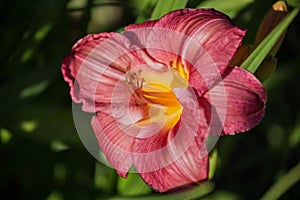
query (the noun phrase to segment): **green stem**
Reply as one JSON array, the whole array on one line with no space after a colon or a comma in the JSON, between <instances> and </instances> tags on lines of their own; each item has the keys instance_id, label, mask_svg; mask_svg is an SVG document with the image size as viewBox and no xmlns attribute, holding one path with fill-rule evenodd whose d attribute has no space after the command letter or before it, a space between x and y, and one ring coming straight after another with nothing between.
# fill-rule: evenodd
<instances>
[{"instance_id":1,"label":"green stem","mask_svg":"<svg viewBox=\"0 0 300 200\"><path fill-rule=\"evenodd\" d=\"M265 193L261 199L262 200L270 200L277 199L289 189L298 181L300 180L300 161L296 166L292 168L289 172L284 175Z\"/></svg>"},{"instance_id":2,"label":"green stem","mask_svg":"<svg viewBox=\"0 0 300 200\"><path fill-rule=\"evenodd\" d=\"M300 9L296 8L280 22L257 47L243 63L240 67L246 69L252 73L254 73L260 65L264 59L265 58L281 36L283 32L287 29L288 26L298 14L299 10Z\"/></svg>"},{"instance_id":3,"label":"green stem","mask_svg":"<svg viewBox=\"0 0 300 200\"><path fill-rule=\"evenodd\" d=\"M185 191L180 193L167 194L155 195L142 196L120 197L112 197L105 199L108 200L171 200L169 199L175 200L190 199L194 199L202 197L210 193L214 188L214 184L211 182L205 182L207 183L202 183L201 185L190 190Z\"/></svg>"}]
</instances>

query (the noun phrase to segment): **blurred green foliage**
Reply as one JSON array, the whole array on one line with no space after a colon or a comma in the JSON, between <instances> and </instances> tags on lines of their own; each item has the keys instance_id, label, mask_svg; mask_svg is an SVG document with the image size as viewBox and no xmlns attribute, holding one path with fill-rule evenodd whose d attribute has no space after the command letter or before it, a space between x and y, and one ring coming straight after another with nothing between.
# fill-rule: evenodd
<instances>
[{"instance_id":1,"label":"blurred green foliage","mask_svg":"<svg viewBox=\"0 0 300 200\"><path fill-rule=\"evenodd\" d=\"M0 96L0 199L41 199L52 200L75 199L127 199L123 196L151 195L134 199L171 199L197 198L201 196L205 199L257 199L263 196L275 182L288 184L290 179L300 174L299 170L288 176L284 175L300 161L300 94L299 90L300 56L300 19L299 14L290 26L283 44L278 54L278 69L265 84L268 91L268 101L265 117L260 125L249 132L220 138L217 146L218 154L213 156L213 167L215 174L211 181L193 190L170 196L156 194L142 182L137 174L130 174L128 180L118 177L115 171L97 162L84 147L77 134L72 117L71 101L68 93L69 89L62 77L60 70L61 61L69 52L75 41L88 33L120 30L127 24L158 18L166 12L182 7L212 7L228 14L236 24L248 30L244 43L252 43L260 21L269 7L275 1L245 0L206 0L173 1L151 0L44 0L14 1L2 0L0 4L0 45ZM281 199L300 199L299 182L298 181L281 194ZM290 1L292 6L299 5L297 0Z\"/></svg>"}]
</instances>

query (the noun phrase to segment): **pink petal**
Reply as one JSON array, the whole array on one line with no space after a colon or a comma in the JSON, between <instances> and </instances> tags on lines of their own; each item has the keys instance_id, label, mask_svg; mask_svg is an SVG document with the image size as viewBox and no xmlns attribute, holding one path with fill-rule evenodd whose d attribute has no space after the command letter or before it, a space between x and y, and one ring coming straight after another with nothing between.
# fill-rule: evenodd
<instances>
[{"instance_id":1,"label":"pink petal","mask_svg":"<svg viewBox=\"0 0 300 200\"><path fill-rule=\"evenodd\" d=\"M92 122L92 126L94 130L100 149L102 150L108 161L117 171L121 176L126 177L128 171L133 163L132 159L132 155L134 152L133 145L137 138L143 138L145 134L148 136L154 133L156 133L161 129L160 125L156 123L152 123L148 125L141 125L138 123L149 118L149 108L148 104L136 105L129 102L127 105L117 104L112 104L106 107L105 112L98 112L97 116L93 117ZM119 91L117 89L116 94L123 92L128 94L128 101L131 101L132 97L131 94L117 85L116 87ZM114 98L118 98L118 96L112 98L112 101L115 101Z\"/></svg>"},{"instance_id":2,"label":"pink petal","mask_svg":"<svg viewBox=\"0 0 300 200\"><path fill-rule=\"evenodd\" d=\"M180 122L171 130L166 132L165 129L156 134L141 138L137 136L133 149L134 153L133 156L134 166L146 183L150 185L154 189L163 192L174 188L201 181L207 179L208 169L208 159L205 141L207 134L207 124L204 115L204 111L199 107L196 96L191 89L185 92L181 91L187 89L177 89L176 95L180 102L184 107Z\"/></svg>"},{"instance_id":3,"label":"pink petal","mask_svg":"<svg viewBox=\"0 0 300 200\"><path fill-rule=\"evenodd\" d=\"M171 164L162 168L151 172L141 173L140 174L144 181L148 184L154 189L160 192L164 192L176 188L191 184L206 180L208 177L208 156L201 157L202 152L200 151L197 143L192 143L182 156ZM147 162L143 164L151 164L151 162ZM154 162L160 162L159 161Z\"/></svg>"},{"instance_id":4,"label":"pink petal","mask_svg":"<svg viewBox=\"0 0 300 200\"><path fill-rule=\"evenodd\" d=\"M190 68L190 81L191 86L197 89L200 95L204 92L217 80L227 67L240 44L245 34L245 32L232 24L229 18L225 15L212 9L183 9L169 13L158 20L138 25L131 25L126 27L126 30L135 33L137 38L147 47L147 52L159 62L167 64L171 61L177 60L174 54L183 59L183 64Z\"/></svg>"},{"instance_id":5,"label":"pink petal","mask_svg":"<svg viewBox=\"0 0 300 200\"><path fill-rule=\"evenodd\" d=\"M266 92L263 86L260 82L254 75L247 71L237 67L232 68L228 68L223 76L223 81L213 87L217 87L223 84L225 91L222 95L218 90L213 90L213 89L209 91L199 99L200 104L206 109L206 118L212 120L213 120L211 109L213 108L220 109L225 109L226 113L226 117L223 122L218 123L220 124L215 124L215 126L223 126L223 134L233 134L246 131L256 126L260 122L264 115L264 111L266 103ZM214 100L213 106L211 102L213 98L223 98L226 97L226 103Z\"/></svg>"},{"instance_id":6,"label":"pink petal","mask_svg":"<svg viewBox=\"0 0 300 200\"><path fill-rule=\"evenodd\" d=\"M71 54L63 61L62 70L64 78L69 84L71 88L70 94L76 103L83 103L82 111L94 112L105 109L105 104L110 104L112 100L112 96L116 85L120 83L125 84L125 74L128 67L134 68L141 65L145 65L146 61L149 59L142 49L134 44L121 34L115 33L101 33L99 34L89 35L79 41L73 46ZM127 95L125 99L120 92L119 98L115 98L115 103L123 103L124 99L127 101Z\"/></svg>"},{"instance_id":7,"label":"pink petal","mask_svg":"<svg viewBox=\"0 0 300 200\"><path fill-rule=\"evenodd\" d=\"M124 132L116 123L114 119L110 116L104 113L99 112L92 120L92 126L96 135L100 149L102 150L108 161L117 171L120 176L126 177L128 172L131 167L133 163L131 153L132 146L134 141L134 137L124 133Z\"/></svg>"},{"instance_id":8,"label":"pink petal","mask_svg":"<svg viewBox=\"0 0 300 200\"><path fill-rule=\"evenodd\" d=\"M117 122L115 118L110 115L105 113L99 112L92 120L92 126L99 144L100 149L102 150L108 161L117 171L120 176L126 177L128 172L131 167L133 163L132 156L132 148L134 143L135 137L135 133L138 129L132 125L124 125Z\"/></svg>"},{"instance_id":9,"label":"pink petal","mask_svg":"<svg viewBox=\"0 0 300 200\"><path fill-rule=\"evenodd\" d=\"M80 68L84 60L93 49L102 42L109 38L113 37L114 33L102 33L100 34L96 34L88 35L85 37L77 41L78 42L74 45L73 45L71 54L65 58L62 64L62 70L63 76L65 80L69 85L71 89L70 94L73 100L77 103L85 101L88 101L88 99L81 99L80 90L76 85L75 83L75 79ZM86 102L87 105L90 102Z\"/></svg>"}]
</instances>

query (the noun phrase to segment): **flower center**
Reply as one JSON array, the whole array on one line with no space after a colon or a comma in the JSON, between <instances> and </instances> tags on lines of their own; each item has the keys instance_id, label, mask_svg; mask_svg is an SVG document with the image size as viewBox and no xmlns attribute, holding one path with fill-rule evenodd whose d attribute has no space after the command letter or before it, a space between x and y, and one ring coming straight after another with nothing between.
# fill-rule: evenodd
<instances>
[{"instance_id":1,"label":"flower center","mask_svg":"<svg viewBox=\"0 0 300 200\"><path fill-rule=\"evenodd\" d=\"M151 122L156 122L158 121L164 123L164 129L168 130L174 127L179 120L182 113L183 108L173 91L164 85L157 83L150 83L152 82L145 84L143 88L141 89L141 93L146 101L147 103L151 105L151 112L149 112Z\"/></svg>"},{"instance_id":2,"label":"flower center","mask_svg":"<svg viewBox=\"0 0 300 200\"><path fill-rule=\"evenodd\" d=\"M126 81L133 96L138 105L143 105L148 107L148 117L140 120L136 123L142 126L155 122L163 123L163 130L167 131L174 127L179 120L181 116L183 109L174 92L174 88L182 88L187 87L188 75L187 71L182 64L175 64L172 62L170 62L170 67L166 68L167 70L158 73L157 71L147 69L143 70L139 70L136 72L130 72L130 67L127 68Z\"/></svg>"}]
</instances>

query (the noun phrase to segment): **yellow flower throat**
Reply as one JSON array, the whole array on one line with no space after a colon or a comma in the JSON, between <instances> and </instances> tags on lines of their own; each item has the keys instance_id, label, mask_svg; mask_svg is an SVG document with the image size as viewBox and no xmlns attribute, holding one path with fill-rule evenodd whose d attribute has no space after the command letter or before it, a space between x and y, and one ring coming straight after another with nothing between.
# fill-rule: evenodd
<instances>
[{"instance_id":1,"label":"yellow flower throat","mask_svg":"<svg viewBox=\"0 0 300 200\"><path fill-rule=\"evenodd\" d=\"M174 88L187 88L189 75L186 68L180 63L176 63L170 62L170 67L166 67L164 71L159 73L156 71L147 69L143 70L139 70L136 72L131 72L129 67L127 67L126 78L126 82L137 104L147 107L148 116L142 119L135 123L142 126L145 126L151 123L156 122L163 123L163 130L167 131L174 127L180 119L183 109L174 92Z\"/></svg>"}]
</instances>

